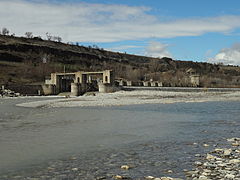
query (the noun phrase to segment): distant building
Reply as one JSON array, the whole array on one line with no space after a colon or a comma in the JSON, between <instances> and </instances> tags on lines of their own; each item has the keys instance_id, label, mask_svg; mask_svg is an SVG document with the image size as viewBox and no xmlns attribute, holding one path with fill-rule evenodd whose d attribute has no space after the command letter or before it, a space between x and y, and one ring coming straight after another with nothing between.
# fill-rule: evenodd
<instances>
[{"instance_id":1,"label":"distant building","mask_svg":"<svg viewBox=\"0 0 240 180\"><path fill-rule=\"evenodd\" d=\"M196 72L197 71L192 68L189 69L185 72L189 74L189 75L191 86L195 87L199 87L200 85L200 75Z\"/></svg>"}]
</instances>

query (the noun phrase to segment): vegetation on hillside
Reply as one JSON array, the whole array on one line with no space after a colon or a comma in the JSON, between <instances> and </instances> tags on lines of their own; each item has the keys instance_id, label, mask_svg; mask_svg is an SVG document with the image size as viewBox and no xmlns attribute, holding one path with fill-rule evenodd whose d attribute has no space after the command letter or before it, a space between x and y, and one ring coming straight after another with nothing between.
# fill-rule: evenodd
<instances>
[{"instance_id":1,"label":"vegetation on hillside","mask_svg":"<svg viewBox=\"0 0 240 180\"><path fill-rule=\"evenodd\" d=\"M76 45L61 43L61 39L52 39L52 37L47 40L43 40L39 37L33 37L31 33L26 33L26 38L22 37L16 37L5 34L0 36L0 84L40 84L44 82L45 77L50 75L51 72L63 72L64 66L67 72L80 71L78 70L91 71L96 71L106 69L111 69L115 71L117 78L122 78L135 81L154 79L152 80L162 81L165 86L190 86L190 80L187 71L190 68L194 69L201 77L201 86L206 87L240 87L240 67L232 66L226 66L218 64L200 63L188 61L173 60L169 58L156 58L140 56L108 51L101 49L96 46L92 47L87 47Z\"/></svg>"}]
</instances>

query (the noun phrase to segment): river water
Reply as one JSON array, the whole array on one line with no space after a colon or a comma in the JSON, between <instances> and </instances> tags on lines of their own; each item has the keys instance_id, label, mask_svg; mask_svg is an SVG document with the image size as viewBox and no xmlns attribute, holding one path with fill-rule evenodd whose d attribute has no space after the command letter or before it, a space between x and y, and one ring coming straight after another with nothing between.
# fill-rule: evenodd
<instances>
[{"instance_id":1,"label":"river water","mask_svg":"<svg viewBox=\"0 0 240 180\"><path fill-rule=\"evenodd\" d=\"M215 102L193 103L158 104L138 105L109 107L67 108L27 108L14 106L16 104L31 101L36 101L36 99L27 98L25 99L0 99L0 179L22 179L32 177L43 179L90 179L101 178L111 179L112 176L118 174L130 177L134 179L141 178L145 176L161 176L184 177L183 169L191 169L196 158L195 154L208 152L216 146L224 145L226 138L240 136L240 102ZM126 172L119 167L126 164L134 167ZM210 147L204 147L203 144L208 144Z\"/></svg>"}]
</instances>

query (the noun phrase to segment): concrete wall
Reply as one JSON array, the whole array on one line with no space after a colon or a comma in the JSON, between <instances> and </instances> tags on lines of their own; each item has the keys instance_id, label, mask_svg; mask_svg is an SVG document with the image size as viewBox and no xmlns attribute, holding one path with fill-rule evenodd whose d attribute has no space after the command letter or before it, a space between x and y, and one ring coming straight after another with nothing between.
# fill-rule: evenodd
<instances>
[{"instance_id":1,"label":"concrete wall","mask_svg":"<svg viewBox=\"0 0 240 180\"><path fill-rule=\"evenodd\" d=\"M151 87L157 87L158 86L157 82L150 82Z\"/></svg>"},{"instance_id":2,"label":"concrete wall","mask_svg":"<svg viewBox=\"0 0 240 180\"><path fill-rule=\"evenodd\" d=\"M104 72L103 70L103 83L106 84L113 84L113 83L115 79L115 75L113 71L109 70L105 70Z\"/></svg>"},{"instance_id":3,"label":"concrete wall","mask_svg":"<svg viewBox=\"0 0 240 180\"><path fill-rule=\"evenodd\" d=\"M190 77L190 81L192 85L192 86L196 87L200 85L200 76L198 75L191 75Z\"/></svg>"},{"instance_id":4,"label":"concrete wall","mask_svg":"<svg viewBox=\"0 0 240 180\"><path fill-rule=\"evenodd\" d=\"M148 82L144 81L143 84L143 86L148 87L150 86L150 82Z\"/></svg>"},{"instance_id":5,"label":"concrete wall","mask_svg":"<svg viewBox=\"0 0 240 180\"><path fill-rule=\"evenodd\" d=\"M46 95L52 95L56 94L55 89L55 85L49 84L44 84L46 85L42 85L43 94Z\"/></svg>"},{"instance_id":6,"label":"concrete wall","mask_svg":"<svg viewBox=\"0 0 240 180\"><path fill-rule=\"evenodd\" d=\"M135 81L137 82L133 81L128 81L120 80L119 82L119 86L140 86L151 87L149 86L154 87L161 87L163 86L162 82L156 81L150 82L152 81Z\"/></svg>"},{"instance_id":7,"label":"concrete wall","mask_svg":"<svg viewBox=\"0 0 240 180\"><path fill-rule=\"evenodd\" d=\"M79 83L71 83L71 95L74 96L79 96L80 92L80 88Z\"/></svg>"},{"instance_id":8,"label":"concrete wall","mask_svg":"<svg viewBox=\"0 0 240 180\"><path fill-rule=\"evenodd\" d=\"M74 96L78 96L82 95L87 92L88 86L88 84L75 83L71 83L71 95Z\"/></svg>"},{"instance_id":9,"label":"concrete wall","mask_svg":"<svg viewBox=\"0 0 240 180\"><path fill-rule=\"evenodd\" d=\"M132 81L127 81L127 86L132 86L133 85Z\"/></svg>"},{"instance_id":10,"label":"concrete wall","mask_svg":"<svg viewBox=\"0 0 240 180\"><path fill-rule=\"evenodd\" d=\"M163 87L163 83L161 82L156 82L158 83L158 87Z\"/></svg>"},{"instance_id":11,"label":"concrete wall","mask_svg":"<svg viewBox=\"0 0 240 180\"><path fill-rule=\"evenodd\" d=\"M113 85L109 84L98 83L100 84L98 84L99 88L99 92L102 93L112 93L117 91L120 90L120 87L117 87Z\"/></svg>"},{"instance_id":12,"label":"concrete wall","mask_svg":"<svg viewBox=\"0 0 240 180\"><path fill-rule=\"evenodd\" d=\"M45 80L45 84L52 84L52 80L50 79L51 80L47 79Z\"/></svg>"},{"instance_id":13,"label":"concrete wall","mask_svg":"<svg viewBox=\"0 0 240 180\"><path fill-rule=\"evenodd\" d=\"M119 86L126 86L127 84L127 82L123 80L122 79L119 83Z\"/></svg>"}]
</instances>

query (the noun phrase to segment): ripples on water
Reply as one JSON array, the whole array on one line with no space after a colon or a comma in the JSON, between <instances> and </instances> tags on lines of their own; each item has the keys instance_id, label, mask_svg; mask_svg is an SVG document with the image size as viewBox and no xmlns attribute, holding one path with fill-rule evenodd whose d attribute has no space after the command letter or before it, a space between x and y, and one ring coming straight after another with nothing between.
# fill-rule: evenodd
<instances>
[{"instance_id":1,"label":"ripples on water","mask_svg":"<svg viewBox=\"0 0 240 180\"><path fill-rule=\"evenodd\" d=\"M88 108L40 108L36 109L17 107L14 104L25 101L17 99L13 100L9 99L0 104L0 174L16 172L16 174L25 174L30 176L34 176L36 170L44 175L51 177L56 176L56 171L60 174L69 174L69 176L79 176L83 179L89 179L99 176L110 176L115 174L128 173L127 175L134 178L142 177L148 175L157 176L168 175L167 170L172 169L175 176L184 177L183 168L191 168L192 163L195 159L194 154L206 152L214 145L225 143L224 138L239 136L240 124L240 102L221 102L187 103L142 105L109 107L104 108L100 107ZM123 172L119 167L124 164L129 164L134 167L131 171ZM51 172L45 168L49 166L54 166L55 171ZM205 143L210 144L210 148L205 148L201 145ZM74 167L78 167L78 171L74 173L70 170ZM69 161L69 157L74 155L77 159Z\"/></svg>"}]
</instances>

